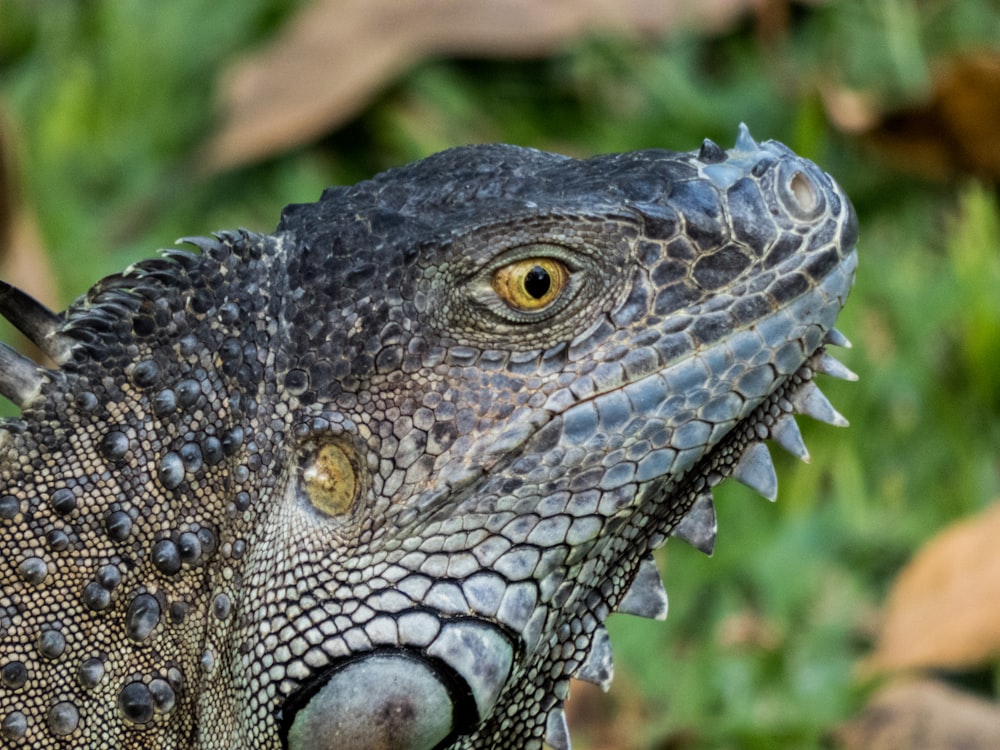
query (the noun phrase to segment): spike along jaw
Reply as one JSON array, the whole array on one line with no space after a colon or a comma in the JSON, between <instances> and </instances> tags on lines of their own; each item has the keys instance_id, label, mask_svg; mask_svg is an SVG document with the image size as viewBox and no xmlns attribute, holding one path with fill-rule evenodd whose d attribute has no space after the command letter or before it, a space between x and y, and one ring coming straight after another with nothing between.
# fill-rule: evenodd
<instances>
[{"instance_id":1,"label":"spike along jaw","mask_svg":"<svg viewBox=\"0 0 1000 750\"><path fill-rule=\"evenodd\" d=\"M832 325L853 283L856 255L854 248L856 227L852 208L829 177L813 169L804 173L794 162L779 167L775 189L780 205L796 219L826 219L827 226L802 243L809 249L822 247L817 237L842 243L842 260L832 266L830 275L816 279L816 287L804 297L824 307L814 319L802 319L818 327L806 337L787 339L797 344L790 355L779 346L763 368L773 370L775 376L762 403L750 397L764 393L758 386L736 395L758 405L677 481L672 478L653 484L655 494L687 510L670 528L668 534L711 556L718 528L711 488L729 476L773 502L778 494L777 475L765 440L773 440L788 452L807 463L811 460L793 415L802 414L836 427L848 426L847 420L837 412L812 380L816 373L854 382L858 376L826 351L826 346L851 347L849 340ZM790 152L783 146L772 142L759 147L742 124L735 148L729 152L707 139L698 152L702 174L731 198L739 195L748 173L759 178L774 165L774 158ZM615 611L650 617L631 603L664 596L661 582L647 572L652 562L652 555L645 557ZM767 331L770 326L787 331L791 322L787 311L777 309L775 314L754 324L768 345ZM751 238L764 224L739 226L738 200L730 203L736 234ZM788 246L772 239L770 253L779 260L790 253ZM825 196L817 190L817 183L831 190ZM745 382L751 382L759 376L745 377ZM789 374L797 360L801 365Z\"/></svg>"},{"instance_id":2,"label":"spike along jaw","mask_svg":"<svg viewBox=\"0 0 1000 750\"><path fill-rule=\"evenodd\" d=\"M717 525L710 487L729 476L773 502L778 494L777 477L769 451L763 441L772 440L792 455L807 463L810 457L793 415L799 413L834 426L843 427L848 425L812 380L816 372L847 381L856 381L858 376L827 352L826 345L851 348L850 341L832 325L824 326L820 346L803 350L808 355L795 373L771 392L765 403L715 449L700 474L690 509L669 532L708 555L713 550ZM712 183L734 196L738 195L742 169L758 176L771 167L775 156L789 151L781 144L769 143L762 148L753 139L745 125L741 124L735 148L728 154L712 141L706 139L697 156L706 165L701 171ZM791 162L781 166L775 186L779 203L793 218L836 217L844 203L848 212L846 222L835 225L852 238L856 231L854 213L838 189L825 196L816 189L816 172L810 175ZM824 294L823 286L832 287L840 304L835 309L834 318L852 285L856 257L851 239L844 244L849 250L846 288L837 289L844 281L826 280L816 292ZM779 257L790 253L780 239L769 252ZM743 234L750 237L765 224L743 226ZM829 227L825 234L821 231L809 238L809 247L818 246L817 237L829 237ZM835 187L831 179L824 173L819 181ZM772 150L772 156L760 157L765 150Z\"/></svg>"}]
</instances>

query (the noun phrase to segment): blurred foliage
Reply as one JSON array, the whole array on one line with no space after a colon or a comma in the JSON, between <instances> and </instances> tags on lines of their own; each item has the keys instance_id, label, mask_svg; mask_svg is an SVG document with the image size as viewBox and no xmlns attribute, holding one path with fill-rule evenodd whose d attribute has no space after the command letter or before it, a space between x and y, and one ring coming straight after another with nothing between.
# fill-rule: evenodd
<instances>
[{"instance_id":1,"label":"blurred foliage","mask_svg":"<svg viewBox=\"0 0 1000 750\"><path fill-rule=\"evenodd\" d=\"M867 648L880 599L892 575L917 545L948 521L980 508L1000 495L1000 218L994 186L968 180L932 185L890 170L861 142L830 127L820 93L826 85L859 89L888 109L927 96L936 59L1000 46L1000 9L990 0L856 0L791 6L787 24L776 32L747 22L719 37L677 33L658 41L590 38L541 61L436 60L424 63L396 82L353 122L319 143L228 174L197 178L193 154L214 123L213 92L222 67L273 33L290 10L277 0L48 2L0 1L0 97L12 120L26 201L37 214L67 300L83 292L91 282L175 238L238 225L268 231L285 203L313 200L327 183L345 183L454 144L502 140L579 155L647 147L696 148L704 136L729 144L741 120L760 138L775 138L824 165L855 198L862 230L859 283L839 325L856 343L842 358L863 377L858 384L831 382L823 388L853 424L848 431L804 424L814 463L805 467L779 456L780 502L772 507L729 482L717 491L720 533L714 560L671 544L664 555L664 576L673 600L667 624L612 617L619 677L646 700L644 733L631 748L817 748L828 730L853 712L867 689L852 677L853 661Z\"/></svg>"}]
</instances>

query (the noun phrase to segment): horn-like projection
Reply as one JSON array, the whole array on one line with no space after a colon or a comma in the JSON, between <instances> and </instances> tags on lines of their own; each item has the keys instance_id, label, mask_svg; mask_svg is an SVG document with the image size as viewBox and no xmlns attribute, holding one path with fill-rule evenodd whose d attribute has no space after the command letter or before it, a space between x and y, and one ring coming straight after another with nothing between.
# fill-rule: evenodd
<instances>
[{"instance_id":1,"label":"horn-like projection","mask_svg":"<svg viewBox=\"0 0 1000 750\"><path fill-rule=\"evenodd\" d=\"M8 345L0 342L0 394L7 398L21 409L36 396L47 378L43 369L30 359L20 354Z\"/></svg>"},{"instance_id":2,"label":"horn-like projection","mask_svg":"<svg viewBox=\"0 0 1000 750\"><path fill-rule=\"evenodd\" d=\"M57 363L63 363L68 357L70 342L58 333L62 323L62 317L50 310L40 302L21 290L0 280L0 314L12 324L44 353Z\"/></svg>"}]
</instances>

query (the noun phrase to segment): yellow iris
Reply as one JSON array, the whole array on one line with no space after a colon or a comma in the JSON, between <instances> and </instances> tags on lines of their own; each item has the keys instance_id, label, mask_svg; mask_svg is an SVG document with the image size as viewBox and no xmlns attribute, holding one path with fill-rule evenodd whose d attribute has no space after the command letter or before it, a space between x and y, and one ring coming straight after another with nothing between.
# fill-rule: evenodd
<instances>
[{"instance_id":1,"label":"yellow iris","mask_svg":"<svg viewBox=\"0 0 1000 750\"><path fill-rule=\"evenodd\" d=\"M552 303L565 289L569 280L569 271L563 263L553 258L529 258L516 261L500 268L493 274L492 285L494 290L503 301L518 311L529 312L540 310Z\"/></svg>"}]
</instances>

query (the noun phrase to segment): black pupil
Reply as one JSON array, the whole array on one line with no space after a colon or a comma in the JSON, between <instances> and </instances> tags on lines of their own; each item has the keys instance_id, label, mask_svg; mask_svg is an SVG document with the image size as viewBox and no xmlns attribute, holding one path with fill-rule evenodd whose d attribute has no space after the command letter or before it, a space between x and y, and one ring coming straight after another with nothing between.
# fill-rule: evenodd
<instances>
[{"instance_id":1,"label":"black pupil","mask_svg":"<svg viewBox=\"0 0 1000 750\"><path fill-rule=\"evenodd\" d=\"M551 285L551 279L549 274L545 269L540 266L536 265L528 271L524 279L524 289L534 299L541 299L549 292Z\"/></svg>"}]
</instances>

